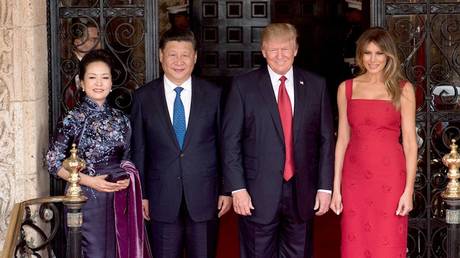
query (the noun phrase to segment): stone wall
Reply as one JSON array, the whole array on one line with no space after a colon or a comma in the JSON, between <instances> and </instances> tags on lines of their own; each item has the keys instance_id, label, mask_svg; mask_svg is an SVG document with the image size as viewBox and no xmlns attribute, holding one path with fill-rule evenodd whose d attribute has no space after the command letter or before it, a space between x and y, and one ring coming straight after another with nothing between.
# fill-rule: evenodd
<instances>
[{"instance_id":1,"label":"stone wall","mask_svg":"<svg viewBox=\"0 0 460 258\"><path fill-rule=\"evenodd\" d=\"M47 51L46 0L0 0L0 247L3 246L4 239L9 221L9 213L15 203L49 194L49 177L45 171L43 164L43 156L48 144L48 102Z\"/></svg>"}]
</instances>

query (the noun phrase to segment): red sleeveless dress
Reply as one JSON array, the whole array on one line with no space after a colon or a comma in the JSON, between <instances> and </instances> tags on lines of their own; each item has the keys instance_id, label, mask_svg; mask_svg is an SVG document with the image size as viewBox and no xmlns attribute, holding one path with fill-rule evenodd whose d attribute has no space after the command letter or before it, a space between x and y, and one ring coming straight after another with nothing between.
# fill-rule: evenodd
<instances>
[{"instance_id":1,"label":"red sleeveless dress","mask_svg":"<svg viewBox=\"0 0 460 258\"><path fill-rule=\"evenodd\" d=\"M342 199L343 203L342 226L342 242L341 249L343 258L402 258L406 256L408 217L395 216L399 199L404 190L406 177L405 159L402 147L399 141L401 121L400 111L395 108L391 101L385 100L359 99L352 99L352 80L347 80L346 84L347 114L350 127L350 140L345 154L342 175Z\"/></svg>"}]
</instances>

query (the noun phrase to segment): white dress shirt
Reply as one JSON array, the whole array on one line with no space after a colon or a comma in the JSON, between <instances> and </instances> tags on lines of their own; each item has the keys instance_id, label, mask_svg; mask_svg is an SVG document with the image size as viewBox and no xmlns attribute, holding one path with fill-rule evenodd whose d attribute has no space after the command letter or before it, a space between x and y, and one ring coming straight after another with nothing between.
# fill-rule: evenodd
<instances>
[{"instance_id":1,"label":"white dress shirt","mask_svg":"<svg viewBox=\"0 0 460 258\"><path fill-rule=\"evenodd\" d=\"M190 114L191 102L192 92L192 88L191 77L184 82L180 85L177 85L172 82L164 75L164 85L165 95L166 101L171 123L173 123L174 103L176 96L176 92L173 90L177 87L182 87L183 89L180 96L184 107L186 128L188 124Z\"/></svg>"},{"instance_id":2,"label":"white dress shirt","mask_svg":"<svg viewBox=\"0 0 460 258\"><path fill-rule=\"evenodd\" d=\"M288 72L284 75L286 78L285 85L286 90L290 100L292 112L293 115L294 113L294 91L293 72L293 68L291 67ZM279 88L281 83L280 79L282 75L280 75L274 72L270 67L271 66L267 66L272 85L272 87L274 91L276 101L278 102L278 98Z\"/></svg>"}]
</instances>

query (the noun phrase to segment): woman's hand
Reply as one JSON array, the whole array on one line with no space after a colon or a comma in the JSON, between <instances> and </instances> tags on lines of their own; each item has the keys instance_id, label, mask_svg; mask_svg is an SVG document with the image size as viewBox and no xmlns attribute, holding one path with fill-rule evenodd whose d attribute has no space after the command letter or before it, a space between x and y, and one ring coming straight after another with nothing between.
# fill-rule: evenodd
<instances>
[{"instance_id":1,"label":"woman's hand","mask_svg":"<svg viewBox=\"0 0 460 258\"><path fill-rule=\"evenodd\" d=\"M335 191L333 193L331 202L330 206L331 210L332 210L338 215L342 212L343 208L342 199L341 194Z\"/></svg>"},{"instance_id":2,"label":"woman's hand","mask_svg":"<svg viewBox=\"0 0 460 258\"><path fill-rule=\"evenodd\" d=\"M401 216L407 216L412 209L413 209L413 205L412 192L406 191L404 191L400 198L396 212L396 215Z\"/></svg>"},{"instance_id":3,"label":"woman's hand","mask_svg":"<svg viewBox=\"0 0 460 258\"><path fill-rule=\"evenodd\" d=\"M119 190L118 191L126 189L129 185L130 181L130 179L123 179L125 180L120 180L115 183L119 186Z\"/></svg>"},{"instance_id":4,"label":"woman's hand","mask_svg":"<svg viewBox=\"0 0 460 258\"><path fill-rule=\"evenodd\" d=\"M92 176L84 175L80 174L81 178L80 183L83 185L87 186L96 190L100 192L115 192L124 189L129 185L129 181L128 179L119 181L116 183L109 182L104 179L108 175ZM127 181L127 183L125 182L123 181ZM121 184L118 183L121 182Z\"/></svg>"}]
</instances>

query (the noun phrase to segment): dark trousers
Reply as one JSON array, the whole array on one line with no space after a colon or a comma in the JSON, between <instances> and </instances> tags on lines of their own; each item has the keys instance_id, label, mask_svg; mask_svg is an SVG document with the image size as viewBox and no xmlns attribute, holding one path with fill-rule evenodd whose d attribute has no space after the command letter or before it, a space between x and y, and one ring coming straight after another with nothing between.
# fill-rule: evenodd
<instances>
[{"instance_id":1,"label":"dark trousers","mask_svg":"<svg viewBox=\"0 0 460 258\"><path fill-rule=\"evenodd\" d=\"M159 222L154 220L151 222L152 232L152 252L154 258L181 258L185 256L188 258L213 258L216 256L216 252L218 229L218 218L201 222L196 222L191 219L187 210L184 199L182 201L181 210L177 220L172 223Z\"/></svg>"},{"instance_id":2,"label":"dark trousers","mask_svg":"<svg viewBox=\"0 0 460 258\"><path fill-rule=\"evenodd\" d=\"M267 224L260 224L250 221L250 218L241 216L239 221L240 231L240 250L241 258L308 258L312 257L312 245L311 243L312 225L311 221L304 222L298 215L294 178L287 182L283 182L282 197L277 214L273 221Z\"/></svg>"}]
</instances>

